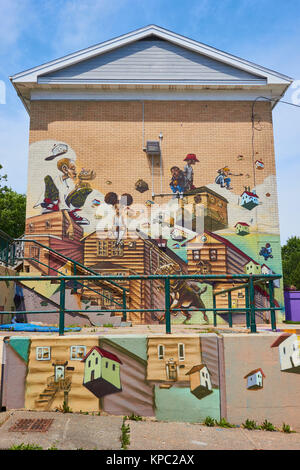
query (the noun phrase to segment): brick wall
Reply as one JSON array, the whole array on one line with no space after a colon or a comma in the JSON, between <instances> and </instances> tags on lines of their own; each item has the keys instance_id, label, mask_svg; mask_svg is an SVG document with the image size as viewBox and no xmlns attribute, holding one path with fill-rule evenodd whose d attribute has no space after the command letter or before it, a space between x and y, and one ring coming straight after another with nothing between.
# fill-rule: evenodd
<instances>
[{"instance_id":1,"label":"brick wall","mask_svg":"<svg viewBox=\"0 0 300 470\"><path fill-rule=\"evenodd\" d=\"M195 102L144 101L144 143L143 139L143 102L33 101L31 105L30 144L40 140L53 139L66 142L73 148L77 156L78 168L83 167L93 169L98 173L92 185L103 192L114 191L118 193L129 192L134 196L134 202L145 202L145 196L151 198L151 162L141 148L147 140L158 140L159 132L163 133L162 151L163 155L163 184L164 192L169 191L170 169L173 165L184 166L183 160L187 153L195 153L200 161L194 168L196 186L206 185L214 182L218 169L226 165L235 173L243 173L245 177L234 177L234 191L241 194L245 185L254 186L252 155L252 125L251 120L252 102L207 101ZM256 171L256 184L260 184L268 174L275 174L272 120L270 103L259 102L255 103L255 159L263 160L265 167L264 171ZM141 195L134 188L134 184L140 177L148 182L150 191ZM160 192L159 167L155 167L154 191ZM238 160L238 155L243 155L243 160ZM113 182L108 186L107 181Z\"/></svg>"}]
</instances>

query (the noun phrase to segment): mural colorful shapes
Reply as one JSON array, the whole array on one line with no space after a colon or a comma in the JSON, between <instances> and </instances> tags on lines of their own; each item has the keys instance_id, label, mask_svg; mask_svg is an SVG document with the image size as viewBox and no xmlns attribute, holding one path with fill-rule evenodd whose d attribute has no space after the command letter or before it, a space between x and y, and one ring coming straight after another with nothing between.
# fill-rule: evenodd
<instances>
[{"instance_id":1,"label":"mural colorful shapes","mask_svg":"<svg viewBox=\"0 0 300 470\"><path fill-rule=\"evenodd\" d=\"M256 159L255 164L256 169L261 170L265 169L264 168L264 163L262 161L258 160L257 161Z\"/></svg>"},{"instance_id":2,"label":"mural colorful shapes","mask_svg":"<svg viewBox=\"0 0 300 470\"><path fill-rule=\"evenodd\" d=\"M259 254L260 256L264 257L265 261L269 259L269 258L273 258L272 251L272 249L270 243L266 243L266 245L260 249Z\"/></svg>"},{"instance_id":3,"label":"mural colorful shapes","mask_svg":"<svg viewBox=\"0 0 300 470\"><path fill-rule=\"evenodd\" d=\"M135 188L138 192L143 193L149 190L149 187L147 183L143 179L139 179L135 184Z\"/></svg>"},{"instance_id":4,"label":"mural colorful shapes","mask_svg":"<svg viewBox=\"0 0 300 470\"><path fill-rule=\"evenodd\" d=\"M120 359L115 355L95 345L87 354L82 361L85 363L83 385L96 396L100 398L104 396L122 391L120 375L120 366L122 363Z\"/></svg>"}]
</instances>

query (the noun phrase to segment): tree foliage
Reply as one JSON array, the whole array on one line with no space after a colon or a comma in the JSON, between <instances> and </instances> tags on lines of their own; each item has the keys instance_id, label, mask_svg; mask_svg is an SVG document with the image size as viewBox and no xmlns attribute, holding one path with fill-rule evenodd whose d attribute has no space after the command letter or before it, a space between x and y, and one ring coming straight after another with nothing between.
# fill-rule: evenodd
<instances>
[{"instance_id":1,"label":"tree foliage","mask_svg":"<svg viewBox=\"0 0 300 470\"><path fill-rule=\"evenodd\" d=\"M7 175L4 174L0 175L0 229L5 232L9 235L14 238L20 237L24 233L25 227L26 203L26 196L18 193L14 191L6 185ZM0 171L3 167L0 163Z\"/></svg>"},{"instance_id":2,"label":"tree foliage","mask_svg":"<svg viewBox=\"0 0 300 470\"><path fill-rule=\"evenodd\" d=\"M288 239L286 244L282 248L282 256L283 272L283 276L284 286L287 287L295 286L300 291L300 237L293 236Z\"/></svg>"}]
</instances>

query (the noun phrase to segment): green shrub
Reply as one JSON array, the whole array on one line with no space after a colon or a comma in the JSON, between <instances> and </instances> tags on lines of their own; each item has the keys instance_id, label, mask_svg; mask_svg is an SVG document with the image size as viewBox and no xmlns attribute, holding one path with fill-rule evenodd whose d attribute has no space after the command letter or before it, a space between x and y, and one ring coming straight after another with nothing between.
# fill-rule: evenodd
<instances>
[{"instance_id":1,"label":"green shrub","mask_svg":"<svg viewBox=\"0 0 300 470\"><path fill-rule=\"evenodd\" d=\"M9 450L43 450L43 448L37 445L33 444L26 444L22 443L18 445L14 445L9 448Z\"/></svg>"},{"instance_id":2,"label":"green shrub","mask_svg":"<svg viewBox=\"0 0 300 470\"><path fill-rule=\"evenodd\" d=\"M209 427L214 427L216 423L215 420L216 419L214 419L209 416L208 415L205 419L204 424Z\"/></svg>"},{"instance_id":3,"label":"green shrub","mask_svg":"<svg viewBox=\"0 0 300 470\"><path fill-rule=\"evenodd\" d=\"M273 424L269 422L266 420L262 423L261 428L262 430L269 431L276 431L276 429Z\"/></svg>"},{"instance_id":4,"label":"green shrub","mask_svg":"<svg viewBox=\"0 0 300 470\"><path fill-rule=\"evenodd\" d=\"M260 429L262 428L258 425L257 424L254 420L250 420L248 419L241 425L246 429L251 430L255 430Z\"/></svg>"},{"instance_id":5,"label":"green shrub","mask_svg":"<svg viewBox=\"0 0 300 470\"><path fill-rule=\"evenodd\" d=\"M227 428L235 428L236 426L232 424L229 423L225 418L221 418L221 419L218 423L216 420L216 424L220 427Z\"/></svg>"}]
</instances>

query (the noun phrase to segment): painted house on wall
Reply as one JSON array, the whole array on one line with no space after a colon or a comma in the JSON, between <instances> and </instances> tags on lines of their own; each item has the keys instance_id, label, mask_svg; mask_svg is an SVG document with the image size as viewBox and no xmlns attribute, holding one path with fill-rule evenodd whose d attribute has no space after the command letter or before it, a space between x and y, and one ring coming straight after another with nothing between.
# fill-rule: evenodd
<instances>
[{"instance_id":1,"label":"painted house on wall","mask_svg":"<svg viewBox=\"0 0 300 470\"><path fill-rule=\"evenodd\" d=\"M198 364L200 365L193 366L190 371L185 374L189 376L191 393L199 399L201 399L208 395L212 393L212 387L210 373L208 369L205 364Z\"/></svg>"},{"instance_id":2,"label":"painted house on wall","mask_svg":"<svg viewBox=\"0 0 300 470\"><path fill-rule=\"evenodd\" d=\"M298 338L296 334L290 334L286 333L288 334L283 334L277 338L271 346L273 348L278 347L281 371L295 373L300 374L300 356L299 343Z\"/></svg>"},{"instance_id":3,"label":"painted house on wall","mask_svg":"<svg viewBox=\"0 0 300 470\"><path fill-rule=\"evenodd\" d=\"M184 340L175 336L170 337L164 336L159 338L153 337L148 337L147 352L148 356L147 373L147 381L158 384L162 388L168 388L175 384L185 385L189 385L189 377L187 377L187 371L190 371L194 365L199 364L199 357L201 357L200 337L185 337Z\"/></svg>"},{"instance_id":4,"label":"painted house on wall","mask_svg":"<svg viewBox=\"0 0 300 470\"><path fill-rule=\"evenodd\" d=\"M259 198L255 191L255 190L250 191L250 188L249 190L245 190L241 195L241 198L240 205L245 208L249 210L251 210L257 206L259 205Z\"/></svg>"},{"instance_id":5,"label":"painted house on wall","mask_svg":"<svg viewBox=\"0 0 300 470\"><path fill-rule=\"evenodd\" d=\"M113 393L117 393L122 391L120 376L120 366L122 363L120 359L114 354L103 349L97 346L95 346L90 350L82 360L85 364L83 385L96 396L99 398Z\"/></svg>"},{"instance_id":6,"label":"painted house on wall","mask_svg":"<svg viewBox=\"0 0 300 470\"><path fill-rule=\"evenodd\" d=\"M157 235L143 242L136 240L136 249L124 242L125 250L121 256L122 246L99 245L96 234L102 215L98 212L109 207L135 219L154 203L171 205L179 179L184 186L186 203L203 208L207 242L203 248L203 255L188 246L184 247L181 259L183 272L210 274L243 273L242 266L250 260L246 245L243 251L215 232L227 228L231 212L237 208L254 211L257 231L249 242L249 253L253 252L250 243L256 243L255 237L266 231L261 228L267 222L279 240L277 212L265 211L256 193L257 187L263 188L276 178L272 120L272 110L292 82L289 77L154 25L150 25L16 74L10 79L30 117L26 236L37 240L75 260L94 266L103 261L114 264L111 270L97 265L100 272L119 272L119 266L124 266L124 273L153 274L159 259L170 264L180 264L170 246L160 246ZM44 251L27 245L25 270L53 274L51 268L60 268L65 263L58 257L50 256L50 268L46 266L49 262ZM134 283L130 286L129 305L136 309L155 305L157 297L153 285ZM247 155L253 141L253 102L263 124L258 139L254 139L255 155L264 155L264 171L259 170L250 158L239 158ZM144 323L152 321L151 315L132 315L132 321ZM219 169L227 167L231 180L230 187L226 175L216 179ZM187 155L195 155L193 167L188 165ZM277 196L275 192L269 199L275 206ZM111 232L118 233L112 222ZM243 220L239 214L233 221ZM126 206L120 202L126 196ZM194 235L201 238L202 231Z\"/></svg>"},{"instance_id":7,"label":"painted house on wall","mask_svg":"<svg viewBox=\"0 0 300 470\"><path fill-rule=\"evenodd\" d=\"M263 372L261 368L252 371L247 374L243 379L247 379L247 389L250 390L257 390L263 388L263 379L265 378L265 374Z\"/></svg>"},{"instance_id":8,"label":"painted house on wall","mask_svg":"<svg viewBox=\"0 0 300 470\"><path fill-rule=\"evenodd\" d=\"M244 222L238 222L235 226L236 232L237 234L242 236L246 235L250 233L250 228L249 224L248 224Z\"/></svg>"}]
</instances>

